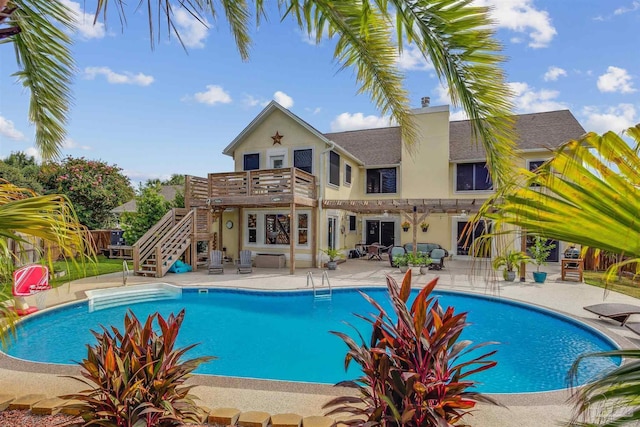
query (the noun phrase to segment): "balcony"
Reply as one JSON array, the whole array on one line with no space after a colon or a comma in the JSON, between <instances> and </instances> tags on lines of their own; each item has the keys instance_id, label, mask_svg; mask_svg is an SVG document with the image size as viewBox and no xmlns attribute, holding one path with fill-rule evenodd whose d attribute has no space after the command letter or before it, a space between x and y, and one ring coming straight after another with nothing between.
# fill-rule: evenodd
<instances>
[{"instance_id":1,"label":"balcony","mask_svg":"<svg viewBox=\"0 0 640 427\"><path fill-rule=\"evenodd\" d=\"M191 207L201 206L240 207L256 207L285 206L294 203L300 206L317 206L316 183L315 176L296 168L281 168L235 172L211 173L207 179L188 176L186 185L185 198L186 206Z\"/></svg>"}]
</instances>

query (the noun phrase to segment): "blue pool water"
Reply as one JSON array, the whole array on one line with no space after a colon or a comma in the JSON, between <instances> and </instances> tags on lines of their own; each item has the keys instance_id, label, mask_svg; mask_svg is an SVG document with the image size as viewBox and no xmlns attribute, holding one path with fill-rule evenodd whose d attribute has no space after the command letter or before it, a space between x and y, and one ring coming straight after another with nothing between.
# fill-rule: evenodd
<instances>
[{"instance_id":1,"label":"blue pool water","mask_svg":"<svg viewBox=\"0 0 640 427\"><path fill-rule=\"evenodd\" d=\"M345 374L343 364L346 346L340 339L327 331L334 330L355 334L344 322L353 323L369 339L366 324L351 313L369 314L375 311L355 289L334 290L332 301L315 301L311 292L262 292L210 289L207 294L185 289L181 299L149 302L129 306L140 319L156 311L165 316L186 307L186 317L179 335L179 346L202 343L186 355L191 358L201 355L213 355L219 358L200 367L197 373L266 379L326 383L332 383L357 377L359 373L355 365ZM470 324L460 339L469 339L476 343L499 340L498 353L491 359L499 362L495 368L475 375L471 378L481 382L478 391L493 393L517 393L555 390L566 387L566 373L578 355L589 352L613 350L615 346L609 339L573 320L528 306L492 298L454 293L436 292L443 306L455 306L456 312L467 311ZM122 330L124 315L129 307L122 306L89 312L87 303L78 303L25 319L18 331L18 337L6 351L11 356L32 361L66 364L72 364L86 357L86 344L96 343L89 329L98 330L100 325L113 325ZM580 376L582 382L620 362L612 359L592 359L582 365ZM380 302L387 302L387 290L380 288L368 288L366 292Z\"/></svg>"}]
</instances>

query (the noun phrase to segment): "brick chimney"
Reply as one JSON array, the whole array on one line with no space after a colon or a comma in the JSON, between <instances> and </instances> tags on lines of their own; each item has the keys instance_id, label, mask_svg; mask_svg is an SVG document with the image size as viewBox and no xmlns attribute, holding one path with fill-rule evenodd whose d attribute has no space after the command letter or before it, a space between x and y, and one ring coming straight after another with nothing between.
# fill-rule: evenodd
<instances>
[{"instance_id":1,"label":"brick chimney","mask_svg":"<svg viewBox=\"0 0 640 427\"><path fill-rule=\"evenodd\" d=\"M429 107L430 101L430 97L423 97L421 98L421 102L422 108L424 108Z\"/></svg>"}]
</instances>

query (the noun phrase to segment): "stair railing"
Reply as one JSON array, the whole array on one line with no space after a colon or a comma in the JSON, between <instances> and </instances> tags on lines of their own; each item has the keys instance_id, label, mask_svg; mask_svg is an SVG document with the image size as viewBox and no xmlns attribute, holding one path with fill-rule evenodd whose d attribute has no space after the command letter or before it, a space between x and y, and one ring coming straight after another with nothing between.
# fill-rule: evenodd
<instances>
[{"instance_id":1,"label":"stair railing","mask_svg":"<svg viewBox=\"0 0 640 427\"><path fill-rule=\"evenodd\" d=\"M170 229L160 241L156 244L156 277L160 277L164 276L171 266L173 262L184 252L191 242L191 235L193 231L193 220L194 210L187 213L174 227Z\"/></svg>"}]
</instances>

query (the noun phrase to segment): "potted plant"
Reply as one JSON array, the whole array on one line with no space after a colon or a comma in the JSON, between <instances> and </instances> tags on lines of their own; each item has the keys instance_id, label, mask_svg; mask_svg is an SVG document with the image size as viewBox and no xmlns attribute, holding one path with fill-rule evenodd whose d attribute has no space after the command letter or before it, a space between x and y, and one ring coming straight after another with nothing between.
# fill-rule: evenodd
<instances>
[{"instance_id":1,"label":"potted plant","mask_svg":"<svg viewBox=\"0 0 640 427\"><path fill-rule=\"evenodd\" d=\"M494 259L492 265L495 270L497 270L504 266L503 277L505 281L514 281L516 276L516 271L519 271L521 262L528 262L530 259L525 253L513 250L508 250L507 252L499 256Z\"/></svg>"},{"instance_id":2,"label":"potted plant","mask_svg":"<svg viewBox=\"0 0 640 427\"><path fill-rule=\"evenodd\" d=\"M551 250L555 248L555 244L547 243L547 239L543 237L539 236L535 236L534 240L534 244L529 249L531 256L531 260L537 267L537 271L533 273L534 281L537 283L544 283L546 279L547 273L545 272L540 272L540 266L545 265L551 251Z\"/></svg>"},{"instance_id":3,"label":"potted plant","mask_svg":"<svg viewBox=\"0 0 640 427\"><path fill-rule=\"evenodd\" d=\"M398 255L393 258L393 260L394 264L399 267L400 272L404 274L405 273L406 273L409 267L408 268L409 261L407 255Z\"/></svg>"},{"instance_id":4,"label":"potted plant","mask_svg":"<svg viewBox=\"0 0 640 427\"><path fill-rule=\"evenodd\" d=\"M340 259L342 257L342 253L340 249L332 248L328 248L326 249L322 249L322 252L326 254L329 258L329 260L327 263L327 268L330 270L336 270L337 266L337 264L336 260Z\"/></svg>"},{"instance_id":5,"label":"potted plant","mask_svg":"<svg viewBox=\"0 0 640 427\"><path fill-rule=\"evenodd\" d=\"M426 232L425 233L428 231L429 225L427 222L421 222L420 225L422 232Z\"/></svg>"},{"instance_id":6,"label":"potted plant","mask_svg":"<svg viewBox=\"0 0 640 427\"><path fill-rule=\"evenodd\" d=\"M420 253L418 253L414 256L412 252L408 252L406 256L409 266L414 267L419 267L419 274L426 274L426 265L428 264L427 257Z\"/></svg>"},{"instance_id":7,"label":"potted plant","mask_svg":"<svg viewBox=\"0 0 640 427\"><path fill-rule=\"evenodd\" d=\"M411 225L408 221L403 221L405 222L402 222L401 226L403 230L403 231L407 232L409 229Z\"/></svg>"}]
</instances>

